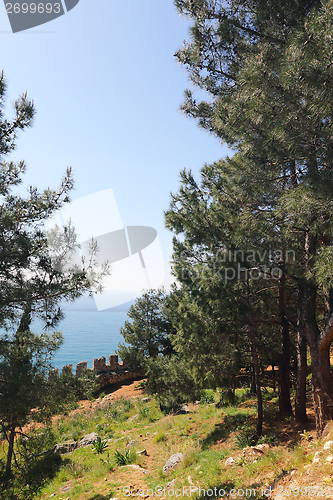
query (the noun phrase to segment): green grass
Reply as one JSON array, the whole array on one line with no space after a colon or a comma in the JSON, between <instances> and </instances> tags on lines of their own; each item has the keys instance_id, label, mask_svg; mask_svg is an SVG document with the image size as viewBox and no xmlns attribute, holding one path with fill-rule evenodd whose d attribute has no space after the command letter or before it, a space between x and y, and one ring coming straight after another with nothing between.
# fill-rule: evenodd
<instances>
[{"instance_id":1,"label":"green grass","mask_svg":"<svg viewBox=\"0 0 333 500\"><path fill-rule=\"evenodd\" d=\"M99 434L103 452L98 453L91 447L76 449L73 453L63 456L39 494L35 495L36 500L49 498L53 493L55 500L69 496L70 500L92 500L116 497L120 500L125 498L118 489L129 483L133 474L133 469L122 465L138 464L150 471L142 477L148 487L166 486L169 481L175 480L175 487L200 484L202 488L226 487L227 491L246 486L258 487L266 483L268 478L277 478L285 470L302 467L310 461L315 451L314 441L302 440L302 444L307 446L306 450L299 446L289 449L279 445L277 435L272 432L272 427L265 429L261 441L270 444L269 451L255 460L242 456L241 449L249 445L255 422L255 399L250 397L243 389L238 389L235 394L242 403L238 406L218 407L219 391L214 394L215 405L208 402L194 406L191 415L163 415L153 399L144 405L140 400L122 399L99 409L60 417L53 427L56 443L71 439L78 440L92 431ZM186 459L175 469L164 475L162 469L165 462L173 453L183 452ZM225 459L231 456L238 456L236 466L224 467ZM275 396L266 400L276 412ZM72 485L70 492L65 494L60 489L68 484ZM147 448L148 456L135 453ZM129 449L125 446L132 440L136 443ZM211 392L207 392L207 400L211 401ZM132 415L140 415L136 419L129 421ZM270 425L278 427L278 420ZM283 421L283 426L290 425Z\"/></svg>"}]
</instances>

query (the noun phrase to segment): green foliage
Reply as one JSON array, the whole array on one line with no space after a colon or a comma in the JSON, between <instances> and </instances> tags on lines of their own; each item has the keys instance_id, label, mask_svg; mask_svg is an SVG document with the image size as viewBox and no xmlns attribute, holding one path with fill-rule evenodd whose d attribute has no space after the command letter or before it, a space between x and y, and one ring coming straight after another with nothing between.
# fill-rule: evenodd
<instances>
[{"instance_id":1,"label":"green foliage","mask_svg":"<svg viewBox=\"0 0 333 500\"><path fill-rule=\"evenodd\" d=\"M235 441L236 445L240 450L249 446L253 446L257 443L258 439L255 435L255 431L246 425L240 427L238 432L235 436Z\"/></svg>"},{"instance_id":2,"label":"green foliage","mask_svg":"<svg viewBox=\"0 0 333 500\"><path fill-rule=\"evenodd\" d=\"M210 404L214 403L214 391L210 390L204 390L200 399L199 404Z\"/></svg>"},{"instance_id":3,"label":"green foliage","mask_svg":"<svg viewBox=\"0 0 333 500\"><path fill-rule=\"evenodd\" d=\"M68 169L57 190L48 188L42 192L31 186L25 199L12 190L21 183L26 167L23 161L17 163L5 161L5 157L15 149L17 132L30 126L35 113L33 102L28 100L26 93L15 102L15 119L11 122L3 117L5 86L3 72L0 76L0 252L1 256L0 271L1 288L0 301L0 325L4 332L0 338L0 428L7 442L6 474L9 479L12 474L12 461L15 460L15 474L21 474L15 449L17 445L16 434L29 421L41 421L50 416L69 397L71 388L76 393L78 381L46 379L52 357L62 342L61 333L53 331L63 316L59 303L76 299L86 291L98 291L101 276L109 273L107 264L100 273L93 269L97 248L92 244L90 263L79 266L70 265L71 256L77 245L75 232L71 224L61 230L56 226L48 236L43 227L44 223L69 200L69 194L73 186L72 169ZM43 321L45 332L54 332L37 335L30 331L31 321L37 317ZM35 487L31 483L29 492Z\"/></svg>"},{"instance_id":4,"label":"green foliage","mask_svg":"<svg viewBox=\"0 0 333 500\"><path fill-rule=\"evenodd\" d=\"M144 406L140 408L139 413L142 418L144 418L148 417L149 413L149 408L145 406Z\"/></svg>"},{"instance_id":5,"label":"green foliage","mask_svg":"<svg viewBox=\"0 0 333 500\"><path fill-rule=\"evenodd\" d=\"M188 367L180 357L176 356L160 357L150 360L147 364L147 368L148 380L146 389L148 393L155 395L162 411L167 413L178 410L180 405L189 401L195 401L200 395L200 391Z\"/></svg>"},{"instance_id":6,"label":"green foliage","mask_svg":"<svg viewBox=\"0 0 333 500\"><path fill-rule=\"evenodd\" d=\"M66 404L84 399L92 400L98 395L99 385L96 377L92 370L84 370L82 374L78 377L68 371L61 374L58 380L54 382L55 388L57 388L61 395L61 397Z\"/></svg>"},{"instance_id":7,"label":"green foliage","mask_svg":"<svg viewBox=\"0 0 333 500\"><path fill-rule=\"evenodd\" d=\"M143 369L146 365L146 358L155 357L161 354L167 355L172 352L170 336L173 332L173 328L171 323L167 317L165 307L166 293L162 290L148 290L141 297L137 299L135 305L131 306L128 315L131 321L126 321L124 327L119 330L125 341L129 345L119 344L117 351L123 361L130 363L134 368Z\"/></svg>"},{"instance_id":8,"label":"green foliage","mask_svg":"<svg viewBox=\"0 0 333 500\"><path fill-rule=\"evenodd\" d=\"M125 412L127 412L133 408L134 406L133 401L132 403L131 399L125 399L123 402L123 408Z\"/></svg>"},{"instance_id":9,"label":"green foliage","mask_svg":"<svg viewBox=\"0 0 333 500\"><path fill-rule=\"evenodd\" d=\"M92 446L94 451L98 454L102 454L104 452L108 445L106 441L102 441L101 437L99 435L97 439Z\"/></svg>"},{"instance_id":10,"label":"green foliage","mask_svg":"<svg viewBox=\"0 0 333 500\"><path fill-rule=\"evenodd\" d=\"M133 452L129 449L128 449L123 453L122 453L118 450L117 449L114 455L116 464L119 465L126 465L130 464L134 461L135 457L135 453Z\"/></svg>"},{"instance_id":11,"label":"green foliage","mask_svg":"<svg viewBox=\"0 0 333 500\"><path fill-rule=\"evenodd\" d=\"M163 442L161 441L166 441L167 439L166 435L164 430L160 430L153 438L153 442L156 443Z\"/></svg>"},{"instance_id":12,"label":"green foliage","mask_svg":"<svg viewBox=\"0 0 333 500\"><path fill-rule=\"evenodd\" d=\"M105 464L106 467L109 472L113 472L114 468L114 463L112 459L110 458L109 453L109 451L106 455L106 458L102 458L100 459L103 464Z\"/></svg>"}]
</instances>

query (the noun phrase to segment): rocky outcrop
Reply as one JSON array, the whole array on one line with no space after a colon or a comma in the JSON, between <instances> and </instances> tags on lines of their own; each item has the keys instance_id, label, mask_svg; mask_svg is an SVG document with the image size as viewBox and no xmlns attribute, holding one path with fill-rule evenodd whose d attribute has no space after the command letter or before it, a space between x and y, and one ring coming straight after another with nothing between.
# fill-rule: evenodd
<instances>
[{"instance_id":1,"label":"rocky outcrop","mask_svg":"<svg viewBox=\"0 0 333 500\"><path fill-rule=\"evenodd\" d=\"M96 432L94 432L84 436L79 442L78 445L79 448L91 445L95 442L96 442L99 436L98 435Z\"/></svg>"},{"instance_id":2,"label":"rocky outcrop","mask_svg":"<svg viewBox=\"0 0 333 500\"><path fill-rule=\"evenodd\" d=\"M78 443L75 441L70 441L72 442L67 442L56 444L53 450L55 454L64 454L69 453L73 451L78 447Z\"/></svg>"},{"instance_id":3,"label":"rocky outcrop","mask_svg":"<svg viewBox=\"0 0 333 500\"><path fill-rule=\"evenodd\" d=\"M166 462L163 468L163 472L165 473L172 469L173 469L177 466L184 460L185 456L183 453L177 453L173 455L166 461Z\"/></svg>"}]
</instances>

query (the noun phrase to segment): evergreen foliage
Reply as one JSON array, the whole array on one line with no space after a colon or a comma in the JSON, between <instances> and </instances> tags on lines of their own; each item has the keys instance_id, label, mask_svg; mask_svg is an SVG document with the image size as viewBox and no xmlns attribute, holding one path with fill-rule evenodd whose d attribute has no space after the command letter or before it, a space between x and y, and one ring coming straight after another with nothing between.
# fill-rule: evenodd
<instances>
[{"instance_id":1,"label":"evergreen foliage","mask_svg":"<svg viewBox=\"0 0 333 500\"><path fill-rule=\"evenodd\" d=\"M164 290L148 290L140 297L136 300L135 305L132 305L128 313L128 317L133 321L126 321L120 332L128 346L121 343L118 346L117 352L123 361L129 363L134 367L140 369L144 369L148 358L156 357L160 354L167 355L171 354L172 350L170 336L174 331L171 323L166 314L165 304L166 294Z\"/></svg>"},{"instance_id":2,"label":"evergreen foliage","mask_svg":"<svg viewBox=\"0 0 333 500\"><path fill-rule=\"evenodd\" d=\"M26 93L15 102L15 117L11 122L4 118L3 111L6 86L3 73L0 77L0 281L0 325L3 332L0 338L0 428L8 444L7 458L5 469L7 480L11 478L13 458L15 463L15 470L21 473L25 466L15 449L18 442L15 438L30 421L42 421L58 409L70 396L64 377L57 382L46 378L54 351L61 345L62 337L59 332L35 334L30 330L32 319L38 317L43 321L46 331L54 329L63 315L59 302L74 300L84 292L96 289L101 276L108 273L108 265L104 266L97 274L94 269L94 248L89 262L79 267L70 265L70 258L76 244L74 228L70 226L63 229L56 228L53 232L53 237L58 243L52 249L44 228L45 221L68 201L73 184L71 169L68 169L58 189L54 190L48 188L42 192L31 186L27 198L14 193L14 188L21 183L26 167L23 161L16 163L6 161L5 157L15 149L18 132L31 126L35 111L33 102L29 100Z\"/></svg>"},{"instance_id":3,"label":"evergreen foliage","mask_svg":"<svg viewBox=\"0 0 333 500\"><path fill-rule=\"evenodd\" d=\"M175 0L178 11L191 20L190 39L175 55L186 69L196 90L205 90L208 101L197 100L193 91L186 91L183 109L186 114L195 118L200 126L205 128L236 150L235 156L202 169L202 185L198 185L190 173L183 172L180 192L172 198L171 209L166 213L167 226L182 236L174 242L174 273L191 296L202 292L209 300L208 285L203 284L203 272L211 279L214 258L223 251L228 254L250 249L261 257L266 250L266 258L254 259L248 267L262 272L260 279L240 280L238 293L244 302L251 297L245 316L256 345L261 331L278 330L280 377L280 409L290 414L289 376L291 336L297 337L298 363L296 410L298 419L305 420L305 338L311 351L313 395L318 433L322 431L325 420L332 417L333 393L328 354L333 335L330 245L332 234L332 174L331 163L332 89L331 44L332 3L308 2L250 2L242 0L234 2L218 2L207 0ZM228 288L220 285L223 292L221 311L226 296L235 287L236 265L229 264ZM186 285L183 272L201 275L201 280L190 280ZM271 273L274 266L278 271L278 280L267 282L265 275ZM268 256L271 248L283 250L277 258ZM229 311L224 311L221 316L227 321ZM232 314L228 325L233 324Z\"/></svg>"}]
</instances>

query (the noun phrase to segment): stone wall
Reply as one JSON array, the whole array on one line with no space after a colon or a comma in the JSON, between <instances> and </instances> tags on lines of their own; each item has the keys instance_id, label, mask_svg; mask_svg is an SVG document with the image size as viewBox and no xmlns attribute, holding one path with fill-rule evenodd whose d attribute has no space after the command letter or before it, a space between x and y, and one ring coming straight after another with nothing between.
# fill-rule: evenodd
<instances>
[{"instance_id":1,"label":"stone wall","mask_svg":"<svg viewBox=\"0 0 333 500\"><path fill-rule=\"evenodd\" d=\"M106 365L106 359L104 356L100 358L95 358L93 361L93 368L89 370L94 372L98 378L101 387L105 387L107 385L117 384L128 380L132 380L144 376L144 372L136 372L127 364L118 361L118 355L112 353L108 358L108 362ZM80 376L84 371L88 369L88 365L86 361L82 361L76 365L76 376ZM62 367L62 374L68 373L73 374L73 364L69 364ZM59 369L54 369L49 371L49 378L59 378Z\"/></svg>"}]
</instances>

